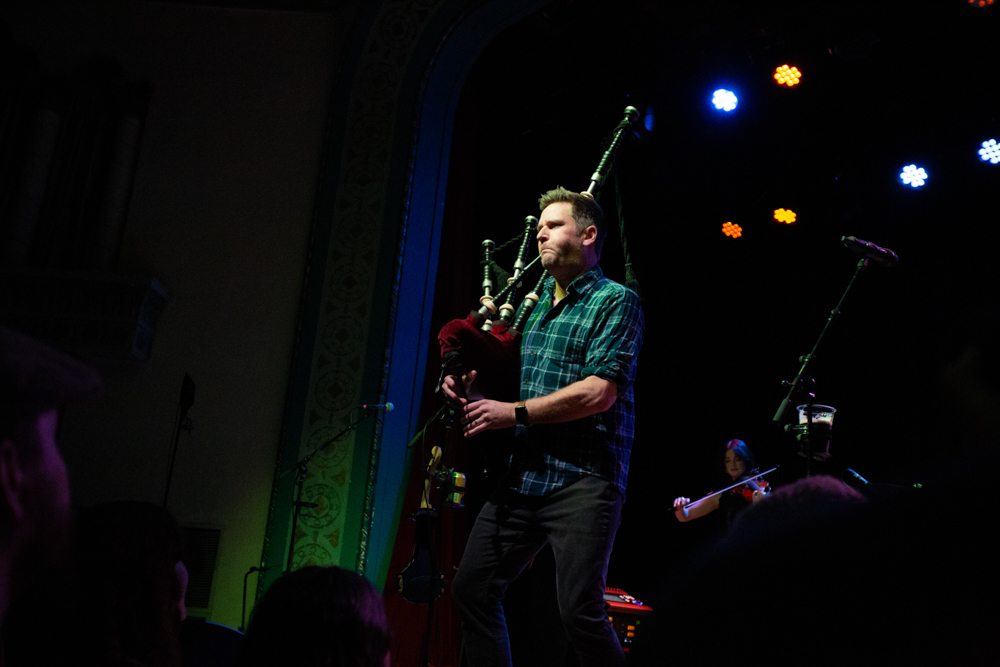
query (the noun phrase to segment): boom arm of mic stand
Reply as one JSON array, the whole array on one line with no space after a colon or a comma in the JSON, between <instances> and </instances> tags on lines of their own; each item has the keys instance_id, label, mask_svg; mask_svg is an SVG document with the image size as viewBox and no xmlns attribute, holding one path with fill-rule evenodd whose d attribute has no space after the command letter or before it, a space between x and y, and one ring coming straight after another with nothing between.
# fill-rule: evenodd
<instances>
[{"instance_id":1,"label":"boom arm of mic stand","mask_svg":"<svg viewBox=\"0 0 1000 667\"><path fill-rule=\"evenodd\" d=\"M837 305L831 312L817 340L809 354L800 358L802 365L795 379L790 383L789 392L780 405L772 420L776 424L780 425L784 420L789 407L795 400L811 363L815 357L816 353L826 336L833 322L840 314L842 306L848 294L853 287L858 277L868 264L868 259L863 259L858 262L856 271L846 289L842 295Z\"/></svg>"},{"instance_id":2,"label":"boom arm of mic stand","mask_svg":"<svg viewBox=\"0 0 1000 667\"><path fill-rule=\"evenodd\" d=\"M425 435L427 429L431 423L440 418L448 407L448 403L444 403L438 410L423 426L407 444L407 449L412 449L417 442Z\"/></svg>"}]
</instances>

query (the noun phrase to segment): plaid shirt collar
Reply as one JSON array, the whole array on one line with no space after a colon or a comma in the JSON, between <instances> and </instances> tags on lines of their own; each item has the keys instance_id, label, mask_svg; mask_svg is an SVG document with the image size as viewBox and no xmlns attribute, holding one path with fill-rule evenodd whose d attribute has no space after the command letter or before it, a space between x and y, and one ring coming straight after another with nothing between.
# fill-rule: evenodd
<instances>
[{"instance_id":1,"label":"plaid shirt collar","mask_svg":"<svg viewBox=\"0 0 1000 667\"><path fill-rule=\"evenodd\" d=\"M595 266L573 280L566 288L566 299L572 295L576 297L590 289L605 277L599 265ZM555 292L555 277L549 276L543 284L543 293L540 300L550 305Z\"/></svg>"}]
</instances>

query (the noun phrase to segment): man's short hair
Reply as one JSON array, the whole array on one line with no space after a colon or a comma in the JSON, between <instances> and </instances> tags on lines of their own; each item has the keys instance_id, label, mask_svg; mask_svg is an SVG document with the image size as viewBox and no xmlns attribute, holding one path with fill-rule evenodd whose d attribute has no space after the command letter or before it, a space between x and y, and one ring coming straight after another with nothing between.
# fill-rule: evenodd
<instances>
[{"instance_id":1,"label":"man's short hair","mask_svg":"<svg viewBox=\"0 0 1000 667\"><path fill-rule=\"evenodd\" d=\"M608 232L608 224L603 211L596 201L589 197L566 189L560 185L542 195L539 200L540 212L551 204L564 202L572 205L573 216L577 222L577 230L582 231L592 225L596 227L597 233L595 247L598 260L601 255L602 248Z\"/></svg>"}]
</instances>

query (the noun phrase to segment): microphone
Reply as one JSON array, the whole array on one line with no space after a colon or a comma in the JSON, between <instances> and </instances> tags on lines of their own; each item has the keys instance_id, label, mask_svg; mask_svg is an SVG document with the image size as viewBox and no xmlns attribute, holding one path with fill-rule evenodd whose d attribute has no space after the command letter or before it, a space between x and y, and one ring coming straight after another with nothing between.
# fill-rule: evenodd
<instances>
[{"instance_id":1,"label":"microphone","mask_svg":"<svg viewBox=\"0 0 1000 667\"><path fill-rule=\"evenodd\" d=\"M383 409L387 412L393 411L394 407L393 403L388 402L381 404L364 404L360 407L363 409Z\"/></svg>"},{"instance_id":2,"label":"microphone","mask_svg":"<svg viewBox=\"0 0 1000 667\"><path fill-rule=\"evenodd\" d=\"M843 244L857 254L873 261L878 264L887 268L891 268L897 264L899 260L898 256L894 252L889 249L880 247L873 243L862 240L852 236L843 237L842 235L841 240Z\"/></svg>"}]
</instances>

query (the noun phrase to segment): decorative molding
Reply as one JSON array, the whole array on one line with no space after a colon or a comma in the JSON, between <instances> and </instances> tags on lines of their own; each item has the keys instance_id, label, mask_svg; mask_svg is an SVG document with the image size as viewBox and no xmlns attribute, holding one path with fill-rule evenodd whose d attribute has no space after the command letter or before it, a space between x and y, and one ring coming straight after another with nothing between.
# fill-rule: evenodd
<instances>
[{"instance_id":1,"label":"decorative molding","mask_svg":"<svg viewBox=\"0 0 1000 667\"><path fill-rule=\"evenodd\" d=\"M401 148L394 144L403 84L417 41L444 0L426 0L412 3L385 2L380 9L361 54L347 108L347 121L336 192L337 198L325 274L299 456L305 456L320 442L349 425L353 409L366 400L363 391L366 360L373 346L383 342L385 332L372 330L372 305L380 301L375 293L382 234L396 232L395 221L386 219L386 201L393 196L389 189L391 162ZM356 457L365 457L378 446L379 430L376 424L371 446L357 442L358 430L336 445L337 456L314 458L304 486L304 498L320 504L313 512L317 519L302 521L303 527L295 537L294 567L334 564L346 565L353 554L342 554L343 540L330 541L330 534L344 535L347 513L340 510L348 506L352 484L374 485L375 470L362 479L351 473L359 468ZM381 357L388 359L385 344L379 345ZM367 539L360 537L362 554ZM371 520L369 516L362 519L364 526Z\"/></svg>"}]
</instances>

